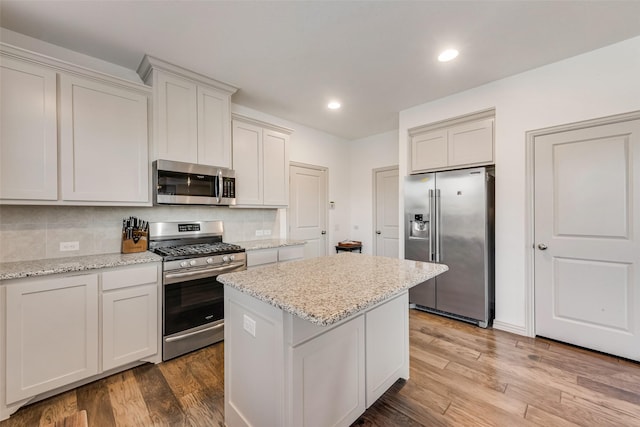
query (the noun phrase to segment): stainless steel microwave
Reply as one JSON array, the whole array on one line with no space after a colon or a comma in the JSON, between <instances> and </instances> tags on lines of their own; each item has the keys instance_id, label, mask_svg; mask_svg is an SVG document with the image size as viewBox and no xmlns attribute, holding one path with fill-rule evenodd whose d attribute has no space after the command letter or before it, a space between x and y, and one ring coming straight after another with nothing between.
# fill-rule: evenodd
<instances>
[{"instance_id":1,"label":"stainless steel microwave","mask_svg":"<svg viewBox=\"0 0 640 427\"><path fill-rule=\"evenodd\" d=\"M226 168L188 163L165 160L155 160L153 166L154 204L185 205L211 205L230 206L236 204L235 193L235 171Z\"/></svg>"}]
</instances>

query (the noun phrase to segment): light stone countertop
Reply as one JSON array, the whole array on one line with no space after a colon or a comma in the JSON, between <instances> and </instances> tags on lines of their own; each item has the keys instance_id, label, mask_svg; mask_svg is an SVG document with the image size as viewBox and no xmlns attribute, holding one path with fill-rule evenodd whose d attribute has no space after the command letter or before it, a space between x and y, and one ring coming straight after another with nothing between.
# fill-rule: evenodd
<instances>
[{"instance_id":1,"label":"light stone countertop","mask_svg":"<svg viewBox=\"0 0 640 427\"><path fill-rule=\"evenodd\" d=\"M233 242L233 243L243 247L246 251L275 248L289 246L305 245L306 241L286 239L265 239L261 240L253 240L249 241Z\"/></svg>"},{"instance_id":2,"label":"light stone countertop","mask_svg":"<svg viewBox=\"0 0 640 427\"><path fill-rule=\"evenodd\" d=\"M162 262L162 257L146 250L145 252L126 254L116 253L59 258L17 262L0 263L0 281L4 280L47 275L71 272L83 271L96 269L154 262Z\"/></svg>"},{"instance_id":3,"label":"light stone countertop","mask_svg":"<svg viewBox=\"0 0 640 427\"><path fill-rule=\"evenodd\" d=\"M308 321L321 326L331 325L389 298L409 288L436 276L448 270L447 265L343 252L336 255L291 262L274 264L243 271L218 276L219 281L274 306Z\"/></svg>"}]
</instances>

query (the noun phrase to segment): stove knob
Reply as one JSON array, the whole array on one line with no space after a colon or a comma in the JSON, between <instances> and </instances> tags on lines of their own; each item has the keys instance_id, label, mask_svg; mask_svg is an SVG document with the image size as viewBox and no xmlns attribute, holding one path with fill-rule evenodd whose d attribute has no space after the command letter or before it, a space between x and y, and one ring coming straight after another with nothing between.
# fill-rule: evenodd
<instances>
[{"instance_id":1,"label":"stove knob","mask_svg":"<svg viewBox=\"0 0 640 427\"><path fill-rule=\"evenodd\" d=\"M187 261L182 261L180 264L181 267L187 267L189 265Z\"/></svg>"},{"instance_id":2,"label":"stove knob","mask_svg":"<svg viewBox=\"0 0 640 427\"><path fill-rule=\"evenodd\" d=\"M229 262L229 256L225 255L222 258L223 262L225 263Z\"/></svg>"},{"instance_id":3,"label":"stove knob","mask_svg":"<svg viewBox=\"0 0 640 427\"><path fill-rule=\"evenodd\" d=\"M235 256L234 255L230 255L229 258L232 262L233 261L235 260Z\"/></svg>"},{"instance_id":4,"label":"stove knob","mask_svg":"<svg viewBox=\"0 0 640 427\"><path fill-rule=\"evenodd\" d=\"M206 263L208 264L212 264L214 263L214 259L212 258L207 258Z\"/></svg>"},{"instance_id":5,"label":"stove knob","mask_svg":"<svg viewBox=\"0 0 640 427\"><path fill-rule=\"evenodd\" d=\"M198 263L194 260L192 260L188 263L192 266L194 266Z\"/></svg>"}]
</instances>

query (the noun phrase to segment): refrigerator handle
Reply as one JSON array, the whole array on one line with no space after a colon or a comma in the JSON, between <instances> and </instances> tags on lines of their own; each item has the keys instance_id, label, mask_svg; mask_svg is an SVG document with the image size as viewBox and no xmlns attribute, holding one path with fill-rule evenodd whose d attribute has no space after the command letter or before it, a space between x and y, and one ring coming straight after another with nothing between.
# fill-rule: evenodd
<instances>
[{"instance_id":1,"label":"refrigerator handle","mask_svg":"<svg viewBox=\"0 0 640 427\"><path fill-rule=\"evenodd\" d=\"M441 224L441 194L440 189L436 189L434 199L435 209L433 212L435 225L434 227L435 245L435 249L434 262L441 262Z\"/></svg>"},{"instance_id":2,"label":"refrigerator handle","mask_svg":"<svg viewBox=\"0 0 640 427\"><path fill-rule=\"evenodd\" d=\"M429 256L428 260L431 262L435 262L435 244L434 240L435 236L435 201L434 192L433 188L428 190L429 204Z\"/></svg>"}]
</instances>

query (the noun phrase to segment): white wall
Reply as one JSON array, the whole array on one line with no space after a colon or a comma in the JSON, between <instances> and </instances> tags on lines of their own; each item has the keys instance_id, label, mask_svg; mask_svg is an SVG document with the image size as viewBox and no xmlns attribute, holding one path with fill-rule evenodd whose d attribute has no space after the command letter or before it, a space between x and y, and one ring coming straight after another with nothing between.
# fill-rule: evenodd
<instances>
[{"instance_id":1,"label":"white wall","mask_svg":"<svg viewBox=\"0 0 640 427\"><path fill-rule=\"evenodd\" d=\"M526 166L525 133L531 130L632 111L640 109L640 36L632 39L454 95L400 112L399 138L400 176L407 174L407 130L413 127L492 107L496 108L495 158L496 162L496 318L495 327L524 334L531 325L526 325L525 306L525 259L532 249L525 247Z\"/></svg>"},{"instance_id":2,"label":"white wall","mask_svg":"<svg viewBox=\"0 0 640 427\"><path fill-rule=\"evenodd\" d=\"M351 228L341 233L337 233L340 240L348 239L362 241L363 245L362 253L373 254L373 235L374 231L373 216L373 169L398 165L398 135L396 130L375 135L349 142L350 197L351 211L350 218Z\"/></svg>"},{"instance_id":3,"label":"white wall","mask_svg":"<svg viewBox=\"0 0 640 427\"><path fill-rule=\"evenodd\" d=\"M345 230L349 230L350 211L349 170L349 151L347 141L336 136L239 105L232 104L232 112L241 115L277 125L293 129L290 141L290 161L304 163L328 168L329 181L328 200L335 202L335 209L329 210L328 239L330 247L329 254L333 253L332 248L340 240L344 240ZM286 232L285 222L286 214L282 209L280 216L283 222L280 227L281 233Z\"/></svg>"}]
</instances>

